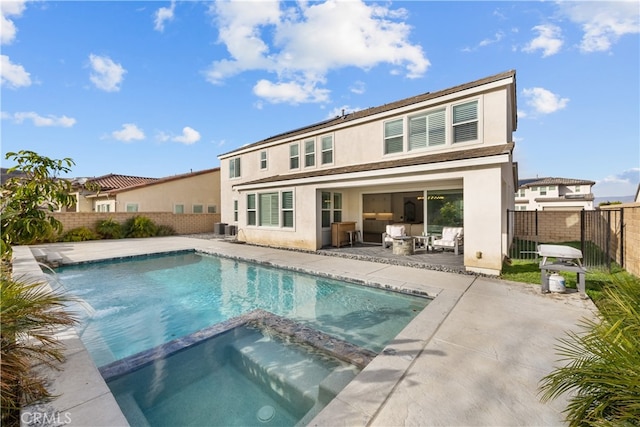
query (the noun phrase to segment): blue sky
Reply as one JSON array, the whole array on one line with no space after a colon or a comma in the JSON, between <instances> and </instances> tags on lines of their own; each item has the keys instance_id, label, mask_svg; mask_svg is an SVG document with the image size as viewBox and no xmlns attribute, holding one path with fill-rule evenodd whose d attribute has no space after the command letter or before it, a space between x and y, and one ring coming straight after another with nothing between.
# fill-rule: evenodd
<instances>
[{"instance_id":1,"label":"blue sky","mask_svg":"<svg viewBox=\"0 0 640 427\"><path fill-rule=\"evenodd\" d=\"M597 181L593 189L597 197L634 195L640 179L640 2L616 2L512 2L342 1L308 2L241 1L237 2L184 1L1 1L1 107L2 167L13 166L4 159L7 152L25 149L56 159L70 157L76 162L70 176L98 176L110 173L152 177L161 177L220 166L217 155L292 129L305 126L339 114L379 105L426 92L432 92L512 69L517 71L518 119L514 156L519 165L520 178L552 176Z\"/></svg>"}]
</instances>

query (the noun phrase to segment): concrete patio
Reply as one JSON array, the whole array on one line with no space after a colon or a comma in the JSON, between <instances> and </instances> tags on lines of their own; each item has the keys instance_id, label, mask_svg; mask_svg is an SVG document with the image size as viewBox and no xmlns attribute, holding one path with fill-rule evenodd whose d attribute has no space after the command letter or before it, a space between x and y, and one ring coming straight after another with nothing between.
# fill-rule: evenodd
<instances>
[{"instance_id":1,"label":"concrete patio","mask_svg":"<svg viewBox=\"0 0 640 427\"><path fill-rule=\"evenodd\" d=\"M566 331L579 331L580 319L593 316L596 309L590 300L581 300L577 293L541 295L539 285L516 283L466 274L449 273L426 268L344 257L245 245L201 237L171 237L41 245L42 251L60 253L63 263L75 263L189 249L360 282L364 284L426 293L435 299L309 424L321 426L375 426L476 425L480 426L525 425L565 425L562 413L567 403L563 398L543 405L538 398L539 380L552 370L558 360L553 348ZM74 331L66 331L60 336L67 344L67 360L64 371L51 374L54 394L62 395L47 406L27 409L25 423L41 412L60 414L64 425L120 426L128 423ZM15 247L14 271L18 274L42 275L29 247Z\"/></svg>"}]
</instances>

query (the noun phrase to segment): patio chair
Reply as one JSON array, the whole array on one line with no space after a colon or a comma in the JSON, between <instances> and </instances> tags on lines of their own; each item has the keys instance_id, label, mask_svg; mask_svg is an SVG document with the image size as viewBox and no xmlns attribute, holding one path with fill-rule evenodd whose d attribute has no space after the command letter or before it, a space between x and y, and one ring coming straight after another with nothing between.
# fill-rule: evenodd
<instances>
[{"instance_id":1,"label":"patio chair","mask_svg":"<svg viewBox=\"0 0 640 427\"><path fill-rule=\"evenodd\" d=\"M432 245L434 249L453 250L456 256L459 254L459 250L463 247L463 227L444 227L442 231L442 236L439 238L433 238Z\"/></svg>"},{"instance_id":2,"label":"patio chair","mask_svg":"<svg viewBox=\"0 0 640 427\"><path fill-rule=\"evenodd\" d=\"M405 226L396 224L396 225L386 225L386 231L382 233L382 244L384 248L386 248L393 244L393 237L401 237L406 236L405 230Z\"/></svg>"}]
</instances>

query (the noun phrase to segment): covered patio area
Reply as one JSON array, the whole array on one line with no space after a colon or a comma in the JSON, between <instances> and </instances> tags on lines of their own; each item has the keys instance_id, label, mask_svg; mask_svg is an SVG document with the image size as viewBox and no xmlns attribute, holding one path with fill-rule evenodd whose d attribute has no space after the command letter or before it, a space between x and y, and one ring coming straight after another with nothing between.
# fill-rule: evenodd
<instances>
[{"instance_id":1,"label":"covered patio area","mask_svg":"<svg viewBox=\"0 0 640 427\"><path fill-rule=\"evenodd\" d=\"M421 252L409 255L394 255L392 248L385 248L380 244L376 244L362 243L358 242L352 246L346 245L339 248L327 246L315 252L324 255L390 264L447 272L451 272L469 274L473 274L465 270L463 255L456 255L450 251L439 251Z\"/></svg>"}]
</instances>

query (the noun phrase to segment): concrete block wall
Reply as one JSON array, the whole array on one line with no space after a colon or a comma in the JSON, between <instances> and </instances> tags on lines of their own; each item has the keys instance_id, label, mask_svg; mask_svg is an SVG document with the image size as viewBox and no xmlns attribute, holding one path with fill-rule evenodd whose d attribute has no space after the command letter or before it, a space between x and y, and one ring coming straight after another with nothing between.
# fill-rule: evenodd
<instances>
[{"instance_id":1,"label":"concrete block wall","mask_svg":"<svg viewBox=\"0 0 640 427\"><path fill-rule=\"evenodd\" d=\"M622 226L624 230L624 239L623 243L624 247L624 269L635 276L640 278L640 203L629 203L620 205L604 206L600 208L603 213L609 210L615 210L622 209L622 217L623 221ZM621 249L617 246L611 248L612 253L616 253L616 261L620 258L619 253ZM612 234L620 235L620 230L611 229Z\"/></svg>"},{"instance_id":2,"label":"concrete block wall","mask_svg":"<svg viewBox=\"0 0 640 427\"><path fill-rule=\"evenodd\" d=\"M625 269L630 273L640 278L640 205L634 207L624 208L624 217L625 237L624 241L625 253Z\"/></svg>"},{"instance_id":3,"label":"concrete block wall","mask_svg":"<svg viewBox=\"0 0 640 427\"><path fill-rule=\"evenodd\" d=\"M580 224L580 211L540 211L538 217L538 222L539 242L554 243L570 241L580 241L581 237Z\"/></svg>"},{"instance_id":4,"label":"concrete block wall","mask_svg":"<svg viewBox=\"0 0 640 427\"><path fill-rule=\"evenodd\" d=\"M155 224L170 226L179 234L214 233L214 223L220 222L220 214L176 214L168 212L142 212L138 213L130 212L58 212L51 214L62 223L65 231L80 227L86 227L93 230L96 230L96 223L110 218L122 224L131 217L138 216L143 216L152 220Z\"/></svg>"}]
</instances>

